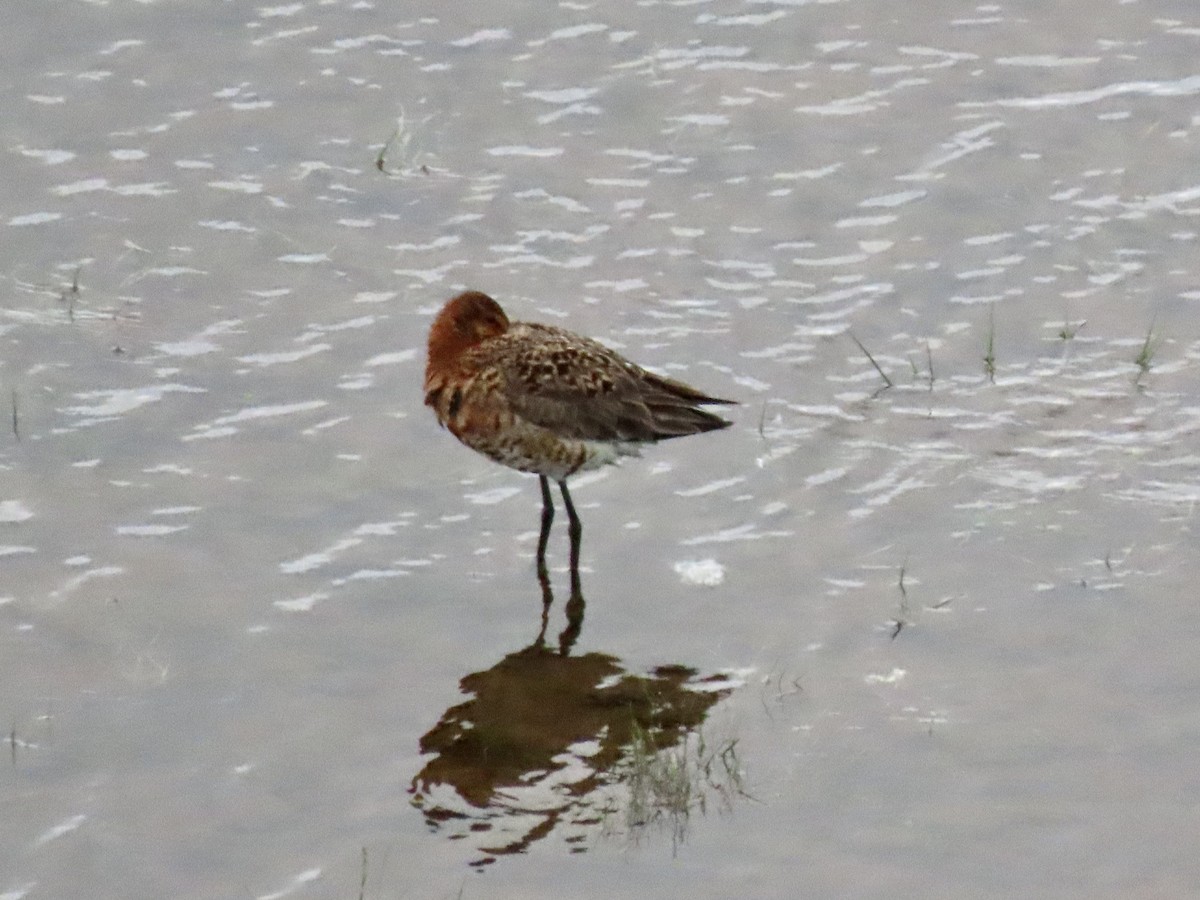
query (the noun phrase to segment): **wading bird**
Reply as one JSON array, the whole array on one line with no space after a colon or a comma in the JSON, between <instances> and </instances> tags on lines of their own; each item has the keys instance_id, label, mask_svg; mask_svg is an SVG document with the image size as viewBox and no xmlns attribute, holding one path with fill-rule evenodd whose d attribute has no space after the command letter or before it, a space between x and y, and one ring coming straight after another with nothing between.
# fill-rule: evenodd
<instances>
[{"instance_id":1,"label":"wading bird","mask_svg":"<svg viewBox=\"0 0 1200 900\"><path fill-rule=\"evenodd\" d=\"M545 555L554 509L549 480L559 485L569 521L572 597L580 595L578 569L582 527L565 481L570 475L616 462L620 456L637 456L642 444L723 428L732 423L700 407L734 402L711 397L679 381L650 373L602 344L560 328L536 323L511 322L497 302L482 292L468 291L449 300L431 325L424 385L425 403L434 410L439 421L463 444L503 465L539 476L543 505L537 557L538 575L546 592L548 583Z\"/></svg>"}]
</instances>

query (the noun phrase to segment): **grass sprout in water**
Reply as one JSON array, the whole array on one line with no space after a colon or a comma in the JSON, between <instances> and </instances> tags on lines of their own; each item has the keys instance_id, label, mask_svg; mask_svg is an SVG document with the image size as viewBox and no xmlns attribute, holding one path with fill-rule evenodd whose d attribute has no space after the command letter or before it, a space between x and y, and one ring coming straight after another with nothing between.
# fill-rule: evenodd
<instances>
[{"instance_id":1,"label":"grass sprout in water","mask_svg":"<svg viewBox=\"0 0 1200 900\"><path fill-rule=\"evenodd\" d=\"M404 177L418 174L425 175L430 174L430 168L425 164L416 165L418 153L410 148L415 133L408 124L405 112L401 110L393 133L380 149L375 161L376 169L388 177ZM397 158L399 162L394 164L389 161Z\"/></svg>"},{"instance_id":2,"label":"grass sprout in water","mask_svg":"<svg viewBox=\"0 0 1200 900\"><path fill-rule=\"evenodd\" d=\"M881 392L894 386L893 382L872 355L858 338L851 332L848 334L860 350L866 357L886 384L879 390Z\"/></svg>"},{"instance_id":3,"label":"grass sprout in water","mask_svg":"<svg viewBox=\"0 0 1200 900\"><path fill-rule=\"evenodd\" d=\"M1153 322L1147 330L1144 340L1134 360L1135 365L1139 368L1134 378L1134 386L1140 386L1141 381L1149 372L1161 338L1155 335Z\"/></svg>"},{"instance_id":4,"label":"grass sprout in water","mask_svg":"<svg viewBox=\"0 0 1200 900\"><path fill-rule=\"evenodd\" d=\"M1086 324L1086 320L1080 320L1077 324L1073 324L1068 320L1064 320L1064 323L1057 336L1061 340L1065 342L1074 339L1078 333Z\"/></svg>"},{"instance_id":5,"label":"grass sprout in water","mask_svg":"<svg viewBox=\"0 0 1200 900\"><path fill-rule=\"evenodd\" d=\"M989 325L985 348L985 353L983 359L985 373L988 377L990 383L995 383L995 364L996 360L994 347L995 343L995 323L994 306L989 306Z\"/></svg>"},{"instance_id":6,"label":"grass sprout in water","mask_svg":"<svg viewBox=\"0 0 1200 900\"><path fill-rule=\"evenodd\" d=\"M711 803L721 812L729 812L736 797L749 797L744 788L744 776L735 738L710 745L701 730L686 733L681 742L669 747L658 747L663 736L635 722L632 728L622 781L628 793L623 816L627 832L636 842L651 826L670 831L674 851L686 840L691 816L695 812L706 814Z\"/></svg>"}]
</instances>

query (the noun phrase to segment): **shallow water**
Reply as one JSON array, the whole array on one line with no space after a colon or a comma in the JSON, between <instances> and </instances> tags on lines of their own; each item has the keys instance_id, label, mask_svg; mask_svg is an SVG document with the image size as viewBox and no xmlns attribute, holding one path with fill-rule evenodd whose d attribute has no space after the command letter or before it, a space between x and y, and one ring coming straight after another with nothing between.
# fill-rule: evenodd
<instances>
[{"instance_id":1,"label":"shallow water","mask_svg":"<svg viewBox=\"0 0 1200 900\"><path fill-rule=\"evenodd\" d=\"M17 2L6 14L2 130L8 175L0 221L0 714L9 758L0 768L0 897L357 897L424 896L790 896L801 879L808 897L1186 896L1196 893L1194 750L1199 733L1194 512L1200 495L1196 242L1200 197L1200 22L1191 2L930 3L684 2L503 4L454 13L346 2L268 6L85 2L52 19L41 3ZM536 482L461 449L420 405L424 330L444 299L467 285L490 291L513 316L565 324L717 395L739 398L734 429L662 445L572 486L583 520L584 620L566 658L553 652L566 625L566 537L561 517L551 545L556 594L540 651ZM689 816L630 817L632 719L678 755L733 747L736 772L695 781ZM437 741L485 726L487 763ZM638 696L629 719L593 713L613 690ZM492 747L529 756L496 768Z\"/></svg>"}]
</instances>

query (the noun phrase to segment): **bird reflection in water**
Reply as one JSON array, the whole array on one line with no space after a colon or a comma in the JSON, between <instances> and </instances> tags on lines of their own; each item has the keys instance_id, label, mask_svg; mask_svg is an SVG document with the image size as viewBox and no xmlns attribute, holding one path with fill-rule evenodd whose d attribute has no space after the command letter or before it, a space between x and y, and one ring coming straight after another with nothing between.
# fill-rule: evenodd
<instances>
[{"instance_id":1,"label":"bird reflection in water","mask_svg":"<svg viewBox=\"0 0 1200 900\"><path fill-rule=\"evenodd\" d=\"M684 746L701 725L711 707L738 686L726 674L700 678L694 669L676 665L659 666L643 676L626 672L616 657L595 652L576 656L546 647L541 633L532 645L509 655L488 670L465 676L459 684L467 700L450 708L420 742L421 752L432 756L411 783L412 800L432 830L473 845L473 865L486 865L502 855L526 852L535 842L557 834L575 853L585 851L587 838L602 831L616 809L617 788L635 776L633 758Z\"/></svg>"},{"instance_id":2,"label":"bird reflection in water","mask_svg":"<svg viewBox=\"0 0 1200 900\"><path fill-rule=\"evenodd\" d=\"M567 624L558 637L559 652L565 656L570 652L582 629L585 607L579 570L578 535L573 532L569 568L571 594L564 608ZM539 561L537 569L537 576L542 598L541 627L532 647L541 647L544 643L546 632L549 626L549 614L554 601L554 596L549 573L544 561L544 549L547 542L552 517L543 516L539 539ZM543 486L548 491L544 481Z\"/></svg>"}]
</instances>

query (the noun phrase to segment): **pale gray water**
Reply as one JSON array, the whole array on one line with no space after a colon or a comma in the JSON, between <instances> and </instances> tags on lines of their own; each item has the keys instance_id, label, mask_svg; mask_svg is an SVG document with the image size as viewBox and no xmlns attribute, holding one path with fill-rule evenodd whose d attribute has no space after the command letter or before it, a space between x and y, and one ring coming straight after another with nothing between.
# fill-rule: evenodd
<instances>
[{"instance_id":1,"label":"pale gray water","mask_svg":"<svg viewBox=\"0 0 1200 900\"><path fill-rule=\"evenodd\" d=\"M1195 508L1199 495L1200 12L1192 2L778 2L498 3L468 8L361 3L14 2L6 7L0 104L5 170L0 222L0 664L0 898L357 897L366 847L366 897L778 897L1167 897L1200 894L1195 754L1200 736ZM434 310L464 285L489 290L514 317L548 320L609 341L635 359L742 402L731 430L663 445L573 488L584 522L585 624L559 683L680 671L711 688L680 722L736 746L748 798L693 814L681 842L666 828L630 829L620 815L548 827L522 849L473 869L500 833L528 833L512 804L555 804L603 758L616 721L585 717L587 693L558 698L579 716L580 740L531 727L521 697L499 724L544 735L554 772L525 767L529 789L481 830L429 827L409 788L436 761L420 742L478 686L544 685L551 676L496 680L539 631L536 483L461 449L420 405L424 334ZM550 640L563 628L566 535L559 520ZM887 392L851 332L896 383Z\"/></svg>"}]
</instances>

